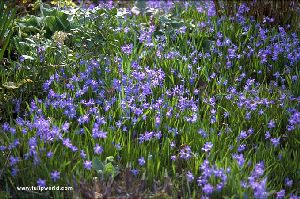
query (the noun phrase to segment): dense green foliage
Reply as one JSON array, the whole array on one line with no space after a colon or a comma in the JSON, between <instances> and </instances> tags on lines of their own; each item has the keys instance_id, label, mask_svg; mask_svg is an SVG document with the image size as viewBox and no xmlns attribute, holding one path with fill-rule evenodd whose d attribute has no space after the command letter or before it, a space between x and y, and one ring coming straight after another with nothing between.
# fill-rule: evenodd
<instances>
[{"instance_id":1,"label":"dense green foliage","mask_svg":"<svg viewBox=\"0 0 300 199\"><path fill-rule=\"evenodd\" d=\"M0 119L2 123L0 131L0 190L6 190L0 196L25 197L74 197L81 191L79 183L89 184L95 176L109 185L113 180L122 185L122 174L146 185L139 190L153 197L159 191L167 194L155 197L211 198L261 198L286 197L295 198L299 195L300 165L299 145L300 141L300 80L299 76L300 48L299 36L288 27L272 26L272 19L267 17L262 25L250 17L246 17L247 7L241 3L235 16L216 16L213 1L173 4L162 2L142 5L131 10L116 8L109 3L93 8L54 8L40 3L40 14L21 17L15 21L16 34L10 40L20 58L10 61L10 67L0 67ZM18 186L73 186L75 190L71 192L51 191L41 192L17 191ZM127 197L134 197L141 193L130 193L127 180ZM116 192L105 192L106 196L122 194Z\"/></svg>"}]
</instances>

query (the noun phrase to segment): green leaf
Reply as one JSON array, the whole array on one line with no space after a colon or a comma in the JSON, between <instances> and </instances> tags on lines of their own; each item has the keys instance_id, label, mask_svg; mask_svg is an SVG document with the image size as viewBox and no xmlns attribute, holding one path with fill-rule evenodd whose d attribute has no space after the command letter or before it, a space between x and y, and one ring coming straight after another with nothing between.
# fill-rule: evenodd
<instances>
[{"instance_id":1,"label":"green leaf","mask_svg":"<svg viewBox=\"0 0 300 199\"><path fill-rule=\"evenodd\" d=\"M32 57L27 55L22 55L22 58L23 56L25 60L36 60Z\"/></svg>"},{"instance_id":2,"label":"green leaf","mask_svg":"<svg viewBox=\"0 0 300 199\"><path fill-rule=\"evenodd\" d=\"M47 4L41 4L41 13L42 11L43 15L48 16L52 15L53 11L54 11L56 10L49 5Z\"/></svg>"},{"instance_id":3,"label":"green leaf","mask_svg":"<svg viewBox=\"0 0 300 199\"><path fill-rule=\"evenodd\" d=\"M16 9L13 9L5 8L3 1L0 4L0 61L1 61L4 55L5 50L7 49L9 44L10 44L10 40L14 31L13 30L12 25L14 21L16 14Z\"/></svg>"},{"instance_id":4,"label":"green leaf","mask_svg":"<svg viewBox=\"0 0 300 199\"><path fill-rule=\"evenodd\" d=\"M49 29L52 33L53 32L58 29L57 26L57 25L56 21L55 16L46 16L44 20L46 25Z\"/></svg>"},{"instance_id":5,"label":"green leaf","mask_svg":"<svg viewBox=\"0 0 300 199\"><path fill-rule=\"evenodd\" d=\"M110 156L106 158L106 161L113 162L114 161L114 157L112 156Z\"/></svg>"},{"instance_id":6,"label":"green leaf","mask_svg":"<svg viewBox=\"0 0 300 199\"><path fill-rule=\"evenodd\" d=\"M137 1L136 0L135 5L140 11L144 12L145 11L147 6L146 1Z\"/></svg>"},{"instance_id":7,"label":"green leaf","mask_svg":"<svg viewBox=\"0 0 300 199\"><path fill-rule=\"evenodd\" d=\"M92 164L93 167L97 172L102 171L104 170L104 166L103 162L100 161L100 159L95 157L94 159L93 157Z\"/></svg>"},{"instance_id":8,"label":"green leaf","mask_svg":"<svg viewBox=\"0 0 300 199\"><path fill-rule=\"evenodd\" d=\"M26 26L24 27L29 26L38 27L40 25L42 18L36 16L30 15L29 16L25 16L23 19L22 18L18 24L20 26Z\"/></svg>"},{"instance_id":9,"label":"green leaf","mask_svg":"<svg viewBox=\"0 0 300 199\"><path fill-rule=\"evenodd\" d=\"M8 89L15 89L19 88L19 84L18 84L14 82L6 82L2 84L2 86Z\"/></svg>"},{"instance_id":10,"label":"green leaf","mask_svg":"<svg viewBox=\"0 0 300 199\"><path fill-rule=\"evenodd\" d=\"M179 28L185 25L184 24L183 22L173 21L169 24L174 28Z\"/></svg>"},{"instance_id":11,"label":"green leaf","mask_svg":"<svg viewBox=\"0 0 300 199\"><path fill-rule=\"evenodd\" d=\"M104 168L104 175L106 176L110 176L114 177L115 175L115 169L112 163L110 162L106 164Z\"/></svg>"},{"instance_id":12,"label":"green leaf","mask_svg":"<svg viewBox=\"0 0 300 199\"><path fill-rule=\"evenodd\" d=\"M56 18L60 24L64 29L65 31L69 26L68 15L63 12L58 12L57 10L56 16L55 14Z\"/></svg>"},{"instance_id":13,"label":"green leaf","mask_svg":"<svg viewBox=\"0 0 300 199\"><path fill-rule=\"evenodd\" d=\"M145 13L148 17L149 16L155 15L159 13L159 10L157 9L151 8L147 8Z\"/></svg>"},{"instance_id":14,"label":"green leaf","mask_svg":"<svg viewBox=\"0 0 300 199\"><path fill-rule=\"evenodd\" d=\"M9 45L10 39L13 33L13 31L10 31L9 35L7 37L3 46L0 51L0 59L1 61L4 55L4 53L8 45Z\"/></svg>"},{"instance_id":15,"label":"green leaf","mask_svg":"<svg viewBox=\"0 0 300 199\"><path fill-rule=\"evenodd\" d=\"M68 20L68 15L65 13L60 11L54 10L50 11L52 12L47 12L47 16L44 18L44 22L47 28L52 32L63 30L65 30L69 28L70 27L70 23Z\"/></svg>"}]
</instances>

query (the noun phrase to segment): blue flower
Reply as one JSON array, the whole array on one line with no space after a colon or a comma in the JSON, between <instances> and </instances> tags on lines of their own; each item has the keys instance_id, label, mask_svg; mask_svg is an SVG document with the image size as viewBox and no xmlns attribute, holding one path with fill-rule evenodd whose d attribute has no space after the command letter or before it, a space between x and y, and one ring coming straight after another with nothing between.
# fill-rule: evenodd
<instances>
[{"instance_id":1,"label":"blue flower","mask_svg":"<svg viewBox=\"0 0 300 199\"><path fill-rule=\"evenodd\" d=\"M90 161L86 160L84 163L84 168L88 170L91 170L92 166L92 161Z\"/></svg>"},{"instance_id":2,"label":"blue flower","mask_svg":"<svg viewBox=\"0 0 300 199\"><path fill-rule=\"evenodd\" d=\"M271 128L269 129L274 128L275 128L275 124L274 120L270 120L268 124L268 128Z\"/></svg>"},{"instance_id":3,"label":"blue flower","mask_svg":"<svg viewBox=\"0 0 300 199\"><path fill-rule=\"evenodd\" d=\"M60 172L56 171L52 171L54 172L50 172L52 173L50 174L53 181L56 182L60 177Z\"/></svg>"},{"instance_id":4,"label":"blue flower","mask_svg":"<svg viewBox=\"0 0 300 199\"><path fill-rule=\"evenodd\" d=\"M211 142L206 142L202 148L203 151L208 152L212 149L213 145Z\"/></svg>"},{"instance_id":5,"label":"blue flower","mask_svg":"<svg viewBox=\"0 0 300 199\"><path fill-rule=\"evenodd\" d=\"M125 54L130 55L132 52L133 44L127 44L129 45L125 45L121 47L122 52Z\"/></svg>"},{"instance_id":6,"label":"blue flower","mask_svg":"<svg viewBox=\"0 0 300 199\"><path fill-rule=\"evenodd\" d=\"M202 189L205 194L208 195L212 194L212 193L214 189L212 185L208 183L207 184L206 183Z\"/></svg>"},{"instance_id":7,"label":"blue flower","mask_svg":"<svg viewBox=\"0 0 300 199\"><path fill-rule=\"evenodd\" d=\"M98 144L96 144L96 147L95 145L94 150L95 154L101 154L103 151L103 147Z\"/></svg>"},{"instance_id":8,"label":"blue flower","mask_svg":"<svg viewBox=\"0 0 300 199\"><path fill-rule=\"evenodd\" d=\"M278 138L272 138L270 139L273 145L276 147L280 144L280 137Z\"/></svg>"},{"instance_id":9,"label":"blue flower","mask_svg":"<svg viewBox=\"0 0 300 199\"><path fill-rule=\"evenodd\" d=\"M44 180L40 178L37 180L37 185L41 187L46 187L46 180Z\"/></svg>"},{"instance_id":10,"label":"blue flower","mask_svg":"<svg viewBox=\"0 0 300 199\"><path fill-rule=\"evenodd\" d=\"M278 192L277 191L276 199L284 199L285 197L285 190L283 189L281 190Z\"/></svg>"},{"instance_id":11,"label":"blue flower","mask_svg":"<svg viewBox=\"0 0 300 199\"><path fill-rule=\"evenodd\" d=\"M145 157L142 157L138 159L138 162L140 166L144 166L146 162L144 158Z\"/></svg>"},{"instance_id":12,"label":"blue flower","mask_svg":"<svg viewBox=\"0 0 300 199\"><path fill-rule=\"evenodd\" d=\"M188 183L189 182L190 182L194 180L194 176L193 175L189 170L186 175Z\"/></svg>"},{"instance_id":13,"label":"blue flower","mask_svg":"<svg viewBox=\"0 0 300 199\"><path fill-rule=\"evenodd\" d=\"M22 54L19 59L20 62L24 62L25 60L25 58Z\"/></svg>"}]
</instances>

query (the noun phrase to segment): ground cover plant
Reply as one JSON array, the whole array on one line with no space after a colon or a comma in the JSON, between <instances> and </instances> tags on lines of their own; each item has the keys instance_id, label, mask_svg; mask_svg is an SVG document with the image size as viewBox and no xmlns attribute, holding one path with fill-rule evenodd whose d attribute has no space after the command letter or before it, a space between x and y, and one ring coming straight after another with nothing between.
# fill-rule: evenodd
<instances>
[{"instance_id":1,"label":"ground cover plant","mask_svg":"<svg viewBox=\"0 0 300 199\"><path fill-rule=\"evenodd\" d=\"M288 24L272 25L274 18L266 17L261 21L249 16L247 4L237 3L237 13L218 16L213 1L178 2L164 1L142 1L129 8L118 8L114 2L66 7L54 7L40 1L35 1L33 15L20 16L9 24L10 30L4 34L9 41L0 51L6 51L8 64L0 64L0 122L0 198L103 198L107 197L148 198L300 198L300 83L299 76L300 50L299 31ZM34 186L47 187L59 186L73 186L73 191L48 190L44 191L28 190L19 191L20 186ZM17 58L9 57L13 50ZM14 17L14 10L10 16Z\"/></svg>"}]
</instances>

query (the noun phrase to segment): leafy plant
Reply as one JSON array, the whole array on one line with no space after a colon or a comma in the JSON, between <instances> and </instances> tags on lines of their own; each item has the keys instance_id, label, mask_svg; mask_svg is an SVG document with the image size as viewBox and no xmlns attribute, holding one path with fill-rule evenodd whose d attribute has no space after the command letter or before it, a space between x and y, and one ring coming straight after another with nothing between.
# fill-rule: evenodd
<instances>
[{"instance_id":1,"label":"leafy plant","mask_svg":"<svg viewBox=\"0 0 300 199\"><path fill-rule=\"evenodd\" d=\"M41 32L41 30L47 31L45 37L46 35L49 39L53 34L54 32L59 31L64 31L69 30L70 26L70 23L68 19L69 15L65 12L57 9L58 8L53 8L46 4L40 3L40 10L41 12L40 16L36 16L30 15L26 16L18 21L17 24L18 29L19 27L19 35L25 34L25 36L30 33L34 33Z\"/></svg>"},{"instance_id":2,"label":"leafy plant","mask_svg":"<svg viewBox=\"0 0 300 199\"><path fill-rule=\"evenodd\" d=\"M95 157L94 157L92 162L93 166L93 167L97 172L101 178L102 179L107 180L111 177L113 178L117 176L119 173L118 167L113 165L114 159L113 155L108 157L107 156L104 162L102 162L99 158Z\"/></svg>"},{"instance_id":3,"label":"leafy plant","mask_svg":"<svg viewBox=\"0 0 300 199\"><path fill-rule=\"evenodd\" d=\"M0 61L2 60L5 52L9 44L14 31L13 30L13 24L16 14L16 9L11 9L6 7L3 1L1 1L0 4L0 46Z\"/></svg>"}]
</instances>

